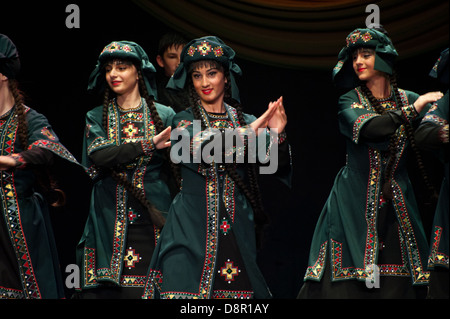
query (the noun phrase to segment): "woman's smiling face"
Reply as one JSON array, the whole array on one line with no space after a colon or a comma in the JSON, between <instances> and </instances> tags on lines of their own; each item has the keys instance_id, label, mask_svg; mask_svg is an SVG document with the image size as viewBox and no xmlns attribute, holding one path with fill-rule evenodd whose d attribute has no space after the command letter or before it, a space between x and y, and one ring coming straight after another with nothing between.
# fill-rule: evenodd
<instances>
[{"instance_id":1,"label":"woman's smiling face","mask_svg":"<svg viewBox=\"0 0 450 319\"><path fill-rule=\"evenodd\" d=\"M222 67L207 62L197 64L194 68L191 76L194 87L202 102L209 104L214 104L218 102L222 103L225 92L225 85L227 81Z\"/></svg>"},{"instance_id":2,"label":"woman's smiling face","mask_svg":"<svg viewBox=\"0 0 450 319\"><path fill-rule=\"evenodd\" d=\"M136 67L131 63L126 61L120 60L114 60L106 64L105 68L105 72L106 80L109 86L117 95L121 95L132 92L138 85L138 73Z\"/></svg>"},{"instance_id":3,"label":"woman's smiling face","mask_svg":"<svg viewBox=\"0 0 450 319\"><path fill-rule=\"evenodd\" d=\"M382 75L381 72L374 69L375 61L375 52L373 49L363 48L359 48L352 54L353 60L353 68L356 74L361 81L367 81L373 79L373 77Z\"/></svg>"}]
</instances>

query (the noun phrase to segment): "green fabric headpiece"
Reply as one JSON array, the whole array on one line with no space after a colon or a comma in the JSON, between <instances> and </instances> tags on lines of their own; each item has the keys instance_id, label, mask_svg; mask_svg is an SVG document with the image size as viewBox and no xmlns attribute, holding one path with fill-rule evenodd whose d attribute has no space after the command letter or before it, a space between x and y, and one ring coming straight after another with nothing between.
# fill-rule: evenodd
<instances>
[{"instance_id":1,"label":"green fabric headpiece","mask_svg":"<svg viewBox=\"0 0 450 319\"><path fill-rule=\"evenodd\" d=\"M114 41L104 47L104 48L100 54L95 68L89 78L88 91L101 91L105 89L106 83L104 65L106 61L113 59L124 59L129 60L135 63L137 67L141 70L148 93L156 99L157 97L157 92L155 80L156 70L152 63L150 61L145 51L137 43L128 41Z\"/></svg>"},{"instance_id":2,"label":"green fabric headpiece","mask_svg":"<svg viewBox=\"0 0 450 319\"><path fill-rule=\"evenodd\" d=\"M389 37L380 31L373 29L368 28L364 29L356 29L349 34L346 39L346 45L340 52L338 56L338 62L333 70L332 77L334 82L337 86L350 88L358 86L359 80L353 69L353 65L352 52L359 47L367 47L375 50L375 62L374 69L391 75L393 74L393 68L395 60L398 54Z\"/></svg>"},{"instance_id":3,"label":"green fabric headpiece","mask_svg":"<svg viewBox=\"0 0 450 319\"><path fill-rule=\"evenodd\" d=\"M242 75L242 72L239 66L234 62L235 52L232 48L226 45L220 38L213 36L206 36L190 41L183 49L180 58L180 64L167 84L167 88L178 90L182 90L186 83L189 65L194 62L202 60L214 60L218 62L227 70L229 70L231 84L232 98L240 103L239 91L235 79L235 75Z\"/></svg>"},{"instance_id":4,"label":"green fabric headpiece","mask_svg":"<svg viewBox=\"0 0 450 319\"><path fill-rule=\"evenodd\" d=\"M441 82L445 84L449 84L449 68L448 61L449 51L449 47L441 52L440 56L431 70L429 74L432 77L437 79Z\"/></svg>"},{"instance_id":5,"label":"green fabric headpiece","mask_svg":"<svg viewBox=\"0 0 450 319\"><path fill-rule=\"evenodd\" d=\"M4 34L0 34L0 73L4 75L9 79L16 79L20 71L20 62L18 52L16 47L12 41Z\"/></svg>"}]
</instances>

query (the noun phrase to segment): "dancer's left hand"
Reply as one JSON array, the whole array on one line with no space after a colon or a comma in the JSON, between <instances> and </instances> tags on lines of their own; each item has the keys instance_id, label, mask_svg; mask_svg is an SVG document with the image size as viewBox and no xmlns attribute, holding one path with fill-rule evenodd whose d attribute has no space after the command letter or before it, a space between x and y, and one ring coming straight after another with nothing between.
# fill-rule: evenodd
<instances>
[{"instance_id":1,"label":"dancer's left hand","mask_svg":"<svg viewBox=\"0 0 450 319\"><path fill-rule=\"evenodd\" d=\"M277 128L278 132L279 133L283 132L287 123L287 115L286 115L283 103L283 97L280 97L275 103L276 110L268 122L268 127L272 129L273 128Z\"/></svg>"}]
</instances>

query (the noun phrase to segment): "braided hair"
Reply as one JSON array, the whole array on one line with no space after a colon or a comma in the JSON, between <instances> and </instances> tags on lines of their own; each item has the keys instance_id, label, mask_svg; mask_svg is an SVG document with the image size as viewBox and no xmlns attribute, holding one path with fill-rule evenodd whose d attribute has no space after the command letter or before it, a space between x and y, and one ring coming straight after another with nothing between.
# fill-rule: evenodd
<instances>
[{"instance_id":1,"label":"braided hair","mask_svg":"<svg viewBox=\"0 0 450 319\"><path fill-rule=\"evenodd\" d=\"M149 213L153 223L156 227L160 228L164 227L165 219L162 214L146 197L143 189L138 188L128 180L126 174L120 173L113 169L108 170L115 181L121 185L145 207ZM164 124L158 113L153 99L149 94L144 81L141 70L135 64L138 74L138 82L140 94L145 100L151 114L152 119L155 125L156 135L164 130ZM110 89L107 85L104 92L103 103L102 123L106 132L108 128L108 109L112 99L112 94ZM127 63L129 62L125 61L123 62Z\"/></svg>"},{"instance_id":2,"label":"braided hair","mask_svg":"<svg viewBox=\"0 0 450 319\"><path fill-rule=\"evenodd\" d=\"M382 191L385 198L389 200L393 198L392 189L392 177L397 151L398 143L398 139L395 133L391 135L388 148L389 156L385 169L383 177L383 182ZM437 195L437 192L429 179L424 166L421 154L415 142L414 130L410 122L405 122L404 125L406 136L415 155L416 162L426 186L434 199ZM371 105L378 114L384 114L386 111L375 97L367 86L364 81L361 85L362 92L367 96ZM389 76L390 84L392 87L396 103L398 108L404 107L397 84L397 78L394 71L393 75Z\"/></svg>"},{"instance_id":3,"label":"braided hair","mask_svg":"<svg viewBox=\"0 0 450 319\"><path fill-rule=\"evenodd\" d=\"M16 108L15 109L15 113L18 119L18 127L17 131L22 149L25 150L28 148L28 124L26 118L24 102L24 98L22 92L19 90L17 81L13 79L8 79L8 85L10 90L13 96Z\"/></svg>"},{"instance_id":4,"label":"braided hair","mask_svg":"<svg viewBox=\"0 0 450 319\"><path fill-rule=\"evenodd\" d=\"M245 164L247 167L248 182L246 183L236 169L238 167L233 163L224 163L225 169L228 174L248 200L253 210L255 218L255 223L257 235L257 240L259 240L263 226L268 223L268 218L264 211L258 181L258 172L256 163L249 163ZM242 127L247 124L244 118L244 114L242 110L242 106L235 100L231 98L231 83L228 70L222 67L220 63L213 60L208 61L200 61L192 63L189 68L188 74L191 74L195 67L197 67L202 64L208 63L212 66L217 67L223 70L227 79L225 90L224 101L236 109L239 123ZM206 123L204 123L199 106L200 104L199 97L193 85L192 77L188 76L187 86L188 84L188 103L192 110L195 119L201 121L202 130L206 128Z\"/></svg>"},{"instance_id":5,"label":"braided hair","mask_svg":"<svg viewBox=\"0 0 450 319\"><path fill-rule=\"evenodd\" d=\"M17 132L21 147L24 151L28 149L28 123L26 118L26 114L23 94L20 90L17 80L13 79L8 79L8 85L9 89L12 93L15 105L15 115L17 116L18 122ZM52 207L60 207L65 205L66 201L65 193L60 189L56 180L48 168L45 168L44 171L35 169L34 172L37 177L38 186L40 186L46 198Z\"/></svg>"}]
</instances>

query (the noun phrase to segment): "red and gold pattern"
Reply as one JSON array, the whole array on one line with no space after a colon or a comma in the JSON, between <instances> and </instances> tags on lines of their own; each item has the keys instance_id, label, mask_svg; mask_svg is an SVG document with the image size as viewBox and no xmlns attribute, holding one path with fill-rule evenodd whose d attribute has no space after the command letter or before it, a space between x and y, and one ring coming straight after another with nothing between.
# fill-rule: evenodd
<instances>
[{"instance_id":1,"label":"red and gold pattern","mask_svg":"<svg viewBox=\"0 0 450 319\"><path fill-rule=\"evenodd\" d=\"M222 47L219 46L214 48L214 53L216 57L220 57L224 54L223 51Z\"/></svg>"},{"instance_id":2,"label":"red and gold pattern","mask_svg":"<svg viewBox=\"0 0 450 319\"><path fill-rule=\"evenodd\" d=\"M54 134L47 128L42 128L41 130L41 134L45 135L47 137L52 140L55 140L56 138Z\"/></svg>"},{"instance_id":3,"label":"red and gold pattern","mask_svg":"<svg viewBox=\"0 0 450 319\"><path fill-rule=\"evenodd\" d=\"M367 42L371 40L372 39L372 35L368 32L364 33L361 37L361 39L365 42Z\"/></svg>"},{"instance_id":4,"label":"red and gold pattern","mask_svg":"<svg viewBox=\"0 0 450 319\"><path fill-rule=\"evenodd\" d=\"M123 133L125 134L126 138L130 139L134 139L137 135L139 130L138 129L133 123L128 123L128 125L123 127Z\"/></svg>"},{"instance_id":5,"label":"red and gold pattern","mask_svg":"<svg viewBox=\"0 0 450 319\"><path fill-rule=\"evenodd\" d=\"M195 53L196 52L196 48L192 46L191 45L187 51L187 54L192 57Z\"/></svg>"},{"instance_id":6,"label":"red and gold pattern","mask_svg":"<svg viewBox=\"0 0 450 319\"><path fill-rule=\"evenodd\" d=\"M346 40L347 44L347 48L350 44L350 43L352 44L356 43L358 39L359 39L361 35L360 31L357 31L348 36Z\"/></svg>"},{"instance_id":7,"label":"red and gold pattern","mask_svg":"<svg viewBox=\"0 0 450 319\"><path fill-rule=\"evenodd\" d=\"M103 49L100 55L104 53L105 51L112 52L110 53L117 51L133 52L132 48L128 45L124 45L122 46L116 42L114 42L110 44Z\"/></svg>"},{"instance_id":8,"label":"red and gold pattern","mask_svg":"<svg viewBox=\"0 0 450 319\"><path fill-rule=\"evenodd\" d=\"M225 264L220 270L219 273L224 279L230 283L232 281L234 281L235 277L238 276L240 271L238 267L235 267L232 261L228 260Z\"/></svg>"},{"instance_id":9,"label":"red and gold pattern","mask_svg":"<svg viewBox=\"0 0 450 319\"><path fill-rule=\"evenodd\" d=\"M130 246L129 249L126 250L124 258L125 266L129 268L134 268L136 264L137 263L139 262L141 258L138 253L135 252L135 249L132 249Z\"/></svg>"},{"instance_id":10,"label":"red and gold pattern","mask_svg":"<svg viewBox=\"0 0 450 319\"><path fill-rule=\"evenodd\" d=\"M212 47L211 46L208 42L204 41L199 45L197 47L198 52L203 56L205 56L212 51Z\"/></svg>"}]
</instances>

